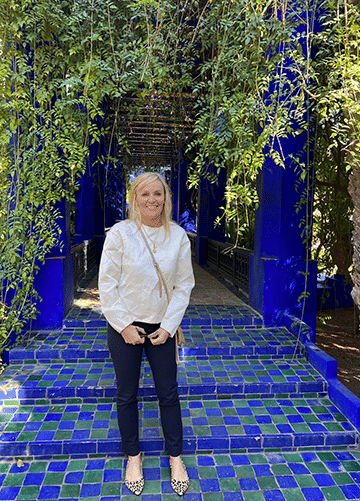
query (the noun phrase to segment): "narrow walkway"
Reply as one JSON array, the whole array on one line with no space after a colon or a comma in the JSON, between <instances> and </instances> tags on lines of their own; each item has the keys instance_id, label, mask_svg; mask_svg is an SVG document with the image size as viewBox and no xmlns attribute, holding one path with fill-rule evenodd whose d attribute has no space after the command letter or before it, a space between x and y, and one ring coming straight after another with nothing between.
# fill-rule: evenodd
<instances>
[{"instance_id":1,"label":"narrow walkway","mask_svg":"<svg viewBox=\"0 0 360 501\"><path fill-rule=\"evenodd\" d=\"M193 263L194 272L196 285L192 292L190 304L199 305L225 305L229 306L236 305L240 306L244 303L240 297L245 295L242 292L235 296L235 289L231 287L234 291L232 292L209 272L195 263ZM79 308L92 308L96 309L100 308L99 295L97 285L97 276L94 276L90 283L77 293L75 303Z\"/></svg>"},{"instance_id":2,"label":"narrow walkway","mask_svg":"<svg viewBox=\"0 0 360 501\"><path fill-rule=\"evenodd\" d=\"M265 328L260 317L239 298L203 269L195 266L197 285L183 322L186 344L180 351L181 359L178 370L178 378L184 427L184 459L192 482L184 501L308 501L360 499L360 466L359 433L328 398L326 380L308 363L296 339L284 328ZM122 483L124 460L120 452L120 438L116 421L114 373L106 344L106 323L101 315L94 278L93 284L80 294L61 332L36 333L26 345L12 350L10 365L0 377L0 500L29 501L129 501L135 499ZM170 487L168 468L153 381L148 363L143 361L139 396L141 447L145 454L144 464L145 488L140 499L144 501L178 500Z\"/></svg>"}]
</instances>

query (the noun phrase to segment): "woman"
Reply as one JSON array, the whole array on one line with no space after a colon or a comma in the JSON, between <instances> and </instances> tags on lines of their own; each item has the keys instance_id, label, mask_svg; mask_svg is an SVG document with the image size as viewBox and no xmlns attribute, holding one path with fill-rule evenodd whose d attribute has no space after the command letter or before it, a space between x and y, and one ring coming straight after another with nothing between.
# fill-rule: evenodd
<instances>
[{"instance_id":1,"label":"woman","mask_svg":"<svg viewBox=\"0 0 360 501\"><path fill-rule=\"evenodd\" d=\"M160 408L161 421L166 445L170 456L171 486L177 494L182 495L189 486L189 479L181 458L183 437L180 405L178 396L175 334L186 310L194 283L189 240L184 230L170 219L172 208L170 192L166 183L158 173L147 172L137 177L132 184L129 195L130 218L114 225L107 234L101 259L99 274L99 287L102 310L108 322L108 344L115 370L117 385L117 413L124 454L128 455L124 484L136 495L140 495L144 487L140 451L137 397L143 348L151 367ZM162 282L163 276L169 297Z\"/></svg>"}]
</instances>

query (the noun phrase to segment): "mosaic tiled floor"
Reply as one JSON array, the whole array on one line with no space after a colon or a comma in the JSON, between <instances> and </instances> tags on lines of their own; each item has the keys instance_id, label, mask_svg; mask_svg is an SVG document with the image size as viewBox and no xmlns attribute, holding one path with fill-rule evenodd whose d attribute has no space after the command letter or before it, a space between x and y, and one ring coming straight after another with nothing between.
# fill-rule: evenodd
<instances>
[{"instance_id":1,"label":"mosaic tiled floor","mask_svg":"<svg viewBox=\"0 0 360 501\"><path fill-rule=\"evenodd\" d=\"M313 501L360 500L360 451L335 451L327 452L275 453L269 454L228 454L185 456L184 460L191 480L189 489L182 499L186 501ZM0 500L27 501L41 500L46 501L129 501L135 499L122 482L124 459L103 456L76 458L69 456L38 460L24 460L19 467L16 461L0 462ZM163 501L180 499L172 490L169 479L169 464L167 456L153 457L145 455L143 465L145 487L140 499L144 501Z\"/></svg>"},{"instance_id":2,"label":"mosaic tiled floor","mask_svg":"<svg viewBox=\"0 0 360 501\"><path fill-rule=\"evenodd\" d=\"M254 310L244 303L241 305L226 306L222 305L189 305L186 312L183 323L185 325L262 325L262 319ZM90 320L94 325L97 320L101 326L105 324L104 316L102 316L100 308L82 308L75 305L70 312L65 321L65 325L69 327L84 327Z\"/></svg>"},{"instance_id":3,"label":"mosaic tiled floor","mask_svg":"<svg viewBox=\"0 0 360 501\"><path fill-rule=\"evenodd\" d=\"M300 447L329 448L340 445L344 446L357 444L357 435L354 428L328 399L300 398L257 399L253 397L239 400L181 400L185 440L184 451L188 453L199 451L232 451L236 450L251 451L278 448L294 450ZM99 401L95 398L91 404L69 399L64 403L53 404L48 401L35 401L33 405L23 405L9 400L2 408L0 427L2 432L0 441L1 455L25 455L27 450L30 455L49 454L53 453L66 454L76 448L77 453L111 453L119 451L120 436L118 431L115 404L110 401ZM160 452L164 449L157 402L139 402L140 416L140 430L141 446L143 450Z\"/></svg>"},{"instance_id":4,"label":"mosaic tiled floor","mask_svg":"<svg viewBox=\"0 0 360 501\"><path fill-rule=\"evenodd\" d=\"M273 357L287 355L300 354L301 348L297 340L283 327L266 329L260 326L210 325L200 325L188 326L183 327L186 344L180 351L180 355L191 356L212 356L216 355L223 356L231 355L236 356L255 356L266 355ZM43 332L35 333L27 339L23 346L10 351L10 362L12 363L18 360L36 360L48 363L53 359L57 359L66 361L84 359L106 360L109 356L106 344L106 327L94 327L91 321L86 328L72 327L65 327L62 332Z\"/></svg>"},{"instance_id":5,"label":"mosaic tiled floor","mask_svg":"<svg viewBox=\"0 0 360 501\"><path fill-rule=\"evenodd\" d=\"M303 360L288 358L273 359L268 356L251 360L244 357L197 357L191 356L180 362L178 369L179 392L181 396L190 395L240 395L257 393L266 395L280 393L298 394L311 392L319 395L326 392L326 382L314 368ZM89 397L93 396L93 387L98 397L115 397L115 377L112 363L109 359L103 362L88 362L84 360L78 362L60 363L55 360L48 364L41 363L36 364L32 361L20 364L12 364L0 378L0 395L5 392L4 398L34 398ZM156 395L150 367L147 362L142 364L139 396Z\"/></svg>"},{"instance_id":6,"label":"mosaic tiled floor","mask_svg":"<svg viewBox=\"0 0 360 501\"><path fill-rule=\"evenodd\" d=\"M191 486L183 499L191 501L281 501L360 500L360 466L359 433L328 398L326 381L306 360L302 345L284 328L264 328L259 317L246 304L235 306L190 306L183 323L187 344L180 352L181 361L177 370L184 428L184 456L191 480ZM12 351L10 365L0 377L0 479L0 501L80 501L113 501L135 499L121 482L123 463L116 414L114 373L106 344L106 327L99 311L74 307L61 332L32 334L25 345ZM144 361L140 378L139 405L141 447L146 453L144 461L145 488L141 497L143 501L178 499L171 489L157 402L149 364Z\"/></svg>"}]
</instances>

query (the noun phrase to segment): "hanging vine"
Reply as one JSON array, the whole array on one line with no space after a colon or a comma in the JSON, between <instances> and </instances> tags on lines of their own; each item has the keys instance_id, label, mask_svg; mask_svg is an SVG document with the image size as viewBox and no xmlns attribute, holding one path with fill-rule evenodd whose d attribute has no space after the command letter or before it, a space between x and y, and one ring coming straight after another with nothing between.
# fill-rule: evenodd
<instances>
[{"instance_id":1,"label":"hanging vine","mask_svg":"<svg viewBox=\"0 0 360 501\"><path fill-rule=\"evenodd\" d=\"M285 165L280 144L283 138L298 134L308 128L308 110L314 107L314 96L319 94L312 87L319 63L310 57L315 28L313 22L318 3L298 0L291 3L268 0L251 1L203 0L53 0L0 0L1 53L0 64L1 100L0 107L0 279L2 283L0 313L0 345L5 345L10 334L22 332L28 320L36 315L37 292L34 288L34 278L46 256L61 241L58 202L63 199L74 200L77 179L82 173L87 159L89 144L105 137L111 154L114 141L126 149L128 141L118 133L119 110L127 106L129 114L135 116L151 95L166 98L177 121L186 120L179 102L191 93L196 113L192 140L184 146L192 160L188 174L189 186L196 187L202 175L215 182L219 169L227 169L225 216L233 228L235 241L242 238L251 224L257 201L255 180L267 154L279 165ZM332 25L333 12L342 4L338 4L325 4L325 29L340 39L338 52L333 52L333 72L342 82L335 92L341 93L348 138L346 159L350 169L357 169L359 155L357 115L353 104L358 103L357 76L353 70L359 59L355 48L357 7L338 8L343 12ZM346 102L343 82L353 82L351 88L351 100ZM108 126L103 121L109 102L113 114ZM128 97L136 98L137 106L128 106ZM348 53L345 66L342 56L345 46ZM317 44L325 44L319 36Z\"/></svg>"},{"instance_id":2,"label":"hanging vine","mask_svg":"<svg viewBox=\"0 0 360 501\"><path fill-rule=\"evenodd\" d=\"M347 0L343 2L330 3L324 2L322 6L322 19L323 29L317 36L316 42L318 49L316 71L316 85L313 89L318 122L315 163L317 184L318 188L316 206L318 210L314 217L321 219L315 224L316 254L323 269L343 275L350 275L353 282L352 295L358 310L360 306L360 142L360 55L359 49L360 17L359 2Z\"/></svg>"}]
</instances>

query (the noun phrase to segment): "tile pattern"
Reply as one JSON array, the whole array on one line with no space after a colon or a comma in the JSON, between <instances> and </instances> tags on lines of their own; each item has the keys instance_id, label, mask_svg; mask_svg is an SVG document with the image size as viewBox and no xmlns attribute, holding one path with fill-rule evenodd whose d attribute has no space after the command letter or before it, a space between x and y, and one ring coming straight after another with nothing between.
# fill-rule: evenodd
<instances>
[{"instance_id":1,"label":"tile pattern","mask_svg":"<svg viewBox=\"0 0 360 501\"><path fill-rule=\"evenodd\" d=\"M244 303L230 305L190 305L183 323L187 344L182 350L178 374L184 429L184 456L192 482L184 500L228 501L233 500L304 501L359 499L360 468L359 435L328 398L326 382L305 359L301 344L284 328L264 328L260 317ZM116 417L114 373L106 345L106 326L100 310L75 306L66 321L62 333L37 333L27 340L27 345L13 351L11 364L0 378L0 448L4 461L0 462L0 500L114 501L134 499L121 481L124 460L119 453L120 441ZM150 367L144 362L142 369L139 411L142 449L147 451L144 462L146 485L142 497L143 501L179 499L170 489L168 459L163 453L164 445ZM14 457L21 457L25 465L18 467Z\"/></svg>"},{"instance_id":2,"label":"tile pattern","mask_svg":"<svg viewBox=\"0 0 360 501\"><path fill-rule=\"evenodd\" d=\"M286 355L301 355L301 346L293 335L283 327L266 329L261 326L218 325L209 316L209 324L202 324L204 318L191 320L194 325L183 326L186 344L180 351L181 356L226 356L231 355L248 357L266 355L270 357L282 357ZM67 361L85 359L105 360L109 358L109 354L106 343L106 327L98 327L90 321L87 327L66 327L60 332L44 332L34 333L27 343L10 351L10 364L25 360L34 360L47 363L51 360L55 359Z\"/></svg>"},{"instance_id":3,"label":"tile pattern","mask_svg":"<svg viewBox=\"0 0 360 501\"><path fill-rule=\"evenodd\" d=\"M236 356L221 357L217 356L206 356L202 357L188 356L180 363L178 369L178 379L181 396L189 395L230 394L234 396L254 393L261 394L292 393L297 395L308 392L326 395L326 383L316 370L303 359L293 359L289 356L277 359L266 356L252 360L246 357ZM0 376L0 399L51 398L86 396L90 397L94 395L94 387L98 397L115 397L115 378L112 361L109 359L103 362L84 361L63 363L53 360L48 364L25 361L20 364L11 364L5 373ZM145 361L142 365L140 384L140 396L155 395L154 385L149 364Z\"/></svg>"},{"instance_id":4,"label":"tile pattern","mask_svg":"<svg viewBox=\"0 0 360 501\"><path fill-rule=\"evenodd\" d=\"M300 447L329 448L340 446L356 446L358 442L356 430L328 399L300 398L259 399L254 396L250 398L236 399L195 400L187 399L181 401L185 443L184 451L188 453L199 451L225 451L242 450L247 452L276 448L295 450ZM111 399L93 399L92 403L74 399L69 399L60 403L51 403L45 400L35 401L33 405L6 401L1 409L0 428L1 432L0 447L2 455L21 455L26 449L32 455L56 453L65 454L76 448L77 453L112 453L120 450L120 437L117 424L116 407ZM144 450L161 452L164 448L157 401L141 401L139 406L141 448Z\"/></svg>"},{"instance_id":5,"label":"tile pattern","mask_svg":"<svg viewBox=\"0 0 360 501\"><path fill-rule=\"evenodd\" d=\"M239 305L230 305L230 306L211 304L212 305L204 305L190 304L183 320L183 325L199 325L199 323L203 325L262 325L262 320L259 314L246 304L241 302ZM105 321L100 308L81 308L75 304L65 320L65 326L70 327L84 327L87 323L91 321L92 325L105 326Z\"/></svg>"},{"instance_id":6,"label":"tile pattern","mask_svg":"<svg viewBox=\"0 0 360 501\"><path fill-rule=\"evenodd\" d=\"M334 451L322 452L231 454L185 456L184 460L191 480L189 490L184 496L184 501L324 501L360 499L360 451ZM13 501L79 501L120 501L129 501L135 499L122 482L125 460L109 456L81 457L64 456L37 460L26 458L20 467L16 461L0 461L0 500ZM166 456L154 457L146 455L143 464L145 487L140 499L144 501L163 501L179 499L173 492L170 485L169 461Z\"/></svg>"}]
</instances>

